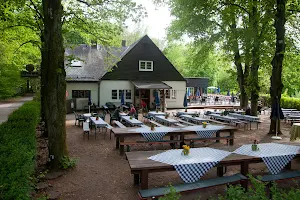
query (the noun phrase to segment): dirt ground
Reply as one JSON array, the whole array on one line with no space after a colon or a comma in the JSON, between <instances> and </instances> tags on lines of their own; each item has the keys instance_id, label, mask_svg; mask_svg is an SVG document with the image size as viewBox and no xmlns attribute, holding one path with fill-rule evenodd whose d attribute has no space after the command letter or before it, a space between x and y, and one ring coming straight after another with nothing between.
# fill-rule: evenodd
<instances>
[{"instance_id":1,"label":"dirt ground","mask_svg":"<svg viewBox=\"0 0 300 200\"><path fill-rule=\"evenodd\" d=\"M77 166L74 169L70 170L64 175L56 179L47 181L52 186L47 190L58 191L61 195L61 199L68 200L133 200L137 199L138 187L133 185L133 175L131 175L129 166L124 156L120 156L118 151L115 148L115 141L113 137L110 141L108 131L105 140L103 133L99 133L96 140L93 133L88 140L86 135L83 140L83 132L81 127L74 125L74 114L69 114L66 121L67 129L67 143L70 157L78 158ZM257 129L254 124L251 130L239 129L235 134L235 146L237 147L243 144L247 144L252 143L255 138L261 143L272 142L271 136L267 135L269 127L269 112L260 116L262 122ZM170 183L175 184L182 182L175 170L171 172L153 173L149 174L149 188L164 186ZM219 194L225 194L225 186L221 186L183 195L181 199L205 199L215 197ZM292 125L281 122L282 131L283 133L281 142L289 142L289 132ZM266 167L263 163L250 165L250 172L254 174L268 171ZM229 167L225 176L239 172L239 167ZM202 178L216 177L216 169L212 169ZM153 146L137 147L132 149L133 151L140 150L155 150ZM214 147L226 145L222 143L206 143L207 146ZM300 168L300 161L293 161L292 168ZM109 116L107 115L106 121L109 121ZM288 183L283 183L283 187Z\"/></svg>"}]
</instances>

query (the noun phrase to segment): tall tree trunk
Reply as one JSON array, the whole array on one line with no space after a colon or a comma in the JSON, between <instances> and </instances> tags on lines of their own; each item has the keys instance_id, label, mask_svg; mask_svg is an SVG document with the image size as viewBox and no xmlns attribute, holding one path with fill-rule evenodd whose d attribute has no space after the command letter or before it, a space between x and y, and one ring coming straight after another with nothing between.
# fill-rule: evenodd
<instances>
[{"instance_id":1,"label":"tall tree trunk","mask_svg":"<svg viewBox=\"0 0 300 200\"><path fill-rule=\"evenodd\" d=\"M235 18L233 18L233 23L231 26L231 30L233 34L233 40L232 42L234 54L234 62L237 69L237 81L239 86L240 92L240 106L242 109L246 109L248 105L248 97L246 91L246 81L248 74L246 67L244 72L243 67L241 61L241 57L237 38L238 38L236 29Z\"/></svg>"},{"instance_id":2,"label":"tall tree trunk","mask_svg":"<svg viewBox=\"0 0 300 200\"><path fill-rule=\"evenodd\" d=\"M250 83L250 87L251 93L250 91L251 97L251 115L257 116L257 110L259 94L260 89L258 81L258 71L260 60L259 56L260 56L259 52L260 48L260 43L259 38L258 27L259 17L257 5L257 0L253 0L252 12L251 15L250 19L252 27L253 39L253 45L251 53L252 54L251 75Z\"/></svg>"},{"instance_id":3,"label":"tall tree trunk","mask_svg":"<svg viewBox=\"0 0 300 200\"><path fill-rule=\"evenodd\" d=\"M271 63L273 68L272 67L272 71L270 93L271 98L272 106L274 105L276 101L276 97L278 97L279 102L279 106L280 104L281 95L283 87L282 78L282 65L284 57L285 49L285 31L286 13L285 9L286 5L286 0L277 0L277 6L274 25L276 32L276 47L275 54L273 58ZM270 127L269 134L274 134L276 130L276 120L271 119L271 123ZM279 121L277 129L280 134L280 121ZM273 111L273 106L272 109Z\"/></svg>"},{"instance_id":4,"label":"tall tree trunk","mask_svg":"<svg viewBox=\"0 0 300 200\"><path fill-rule=\"evenodd\" d=\"M59 166L60 161L63 156L67 156L66 139L66 131L65 127L66 113L65 99L66 89L64 62L64 52L62 32L62 17L63 11L61 3L61 0L42 0L43 8L44 20L44 40L42 54L42 71L44 76L43 85L44 110L46 122L48 126L49 151L50 159L51 159L50 164L56 170Z\"/></svg>"}]
</instances>

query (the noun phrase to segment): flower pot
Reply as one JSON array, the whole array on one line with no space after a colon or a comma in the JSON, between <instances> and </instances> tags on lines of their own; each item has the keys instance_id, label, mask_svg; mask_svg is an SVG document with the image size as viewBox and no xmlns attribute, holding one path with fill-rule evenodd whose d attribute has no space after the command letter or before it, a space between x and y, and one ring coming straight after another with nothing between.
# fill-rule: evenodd
<instances>
[{"instance_id":1,"label":"flower pot","mask_svg":"<svg viewBox=\"0 0 300 200\"><path fill-rule=\"evenodd\" d=\"M151 126L151 130L154 131L155 129L155 127L153 126Z\"/></svg>"},{"instance_id":2,"label":"flower pot","mask_svg":"<svg viewBox=\"0 0 300 200\"><path fill-rule=\"evenodd\" d=\"M252 144L251 149L252 147L252 151L258 151L259 149L257 145L258 144Z\"/></svg>"},{"instance_id":3,"label":"flower pot","mask_svg":"<svg viewBox=\"0 0 300 200\"><path fill-rule=\"evenodd\" d=\"M99 117L96 117L96 120L99 120Z\"/></svg>"},{"instance_id":4,"label":"flower pot","mask_svg":"<svg viewBox=\"0 0 300 200\"><path fill-rule=\"evenodd\" d=\"M182 150L182 155L186 156L189 155L190 151L191 150L185 149Z\"/></svg>"},{"instance_id":5,"label":"flower pot","mask_svg":"<svg viewBox=\"0 0 300 200\"><path fill-rule=\"evenodd\" d=\"M206 128L207 126L207 124L202 124L203 128Z\"/></svg>"}]
</instances>

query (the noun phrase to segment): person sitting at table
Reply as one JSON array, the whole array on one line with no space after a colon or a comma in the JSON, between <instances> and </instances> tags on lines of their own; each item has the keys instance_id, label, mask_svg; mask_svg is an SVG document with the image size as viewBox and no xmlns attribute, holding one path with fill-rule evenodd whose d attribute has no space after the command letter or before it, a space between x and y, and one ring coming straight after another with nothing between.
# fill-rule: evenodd
<instances>
[{"instance_id":1,"label":"person sitting at table","mask_svg":"<svg viewBox=\"0 0 300 200\"><path fill-rule=\"evenodd\" d=\"M133 104L130 104L130 108L129 115L134 116L136 113L136 109L135 109Z\"/></svg>"},{"instance_id":2,"label":"person sitting at table","mask_svg":"<svg viewBox=\"0 0 300 200\"><path fill-rule=\"evenodd\" d=\"M147 111L147 103L146 105L145 101L141 100L141 104L142 108L143 111Z\"/></svg>"}]
</instances>

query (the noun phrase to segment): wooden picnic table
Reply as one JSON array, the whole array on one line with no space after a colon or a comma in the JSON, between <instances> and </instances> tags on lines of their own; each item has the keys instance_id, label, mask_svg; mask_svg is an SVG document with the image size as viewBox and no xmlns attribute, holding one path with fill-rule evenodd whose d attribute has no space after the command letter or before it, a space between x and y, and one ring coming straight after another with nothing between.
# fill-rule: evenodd
<instances>
[{"instance_id":1,"label":"wooden picnic table","mask_svg":"<svg viewBox=\"0 0 300 200\"><path fill-rule=\"evenodd\" d=\"M121 144L126 140L124 139L130 138L136 136L143 136L138 132L132 131L131 132L132 128L114 128L113 127L112 132L115 136L116 142L116 149L119 149L120 155L124 155L124 145ZM170 137L170 140L174 140L174 136L175 137L179 136L181 141L184 142L186 134L187 135L196 135L195 131L184 129L178 128L170 132L169 132L165 135ZM229 145L233 146L234 142L234 133L237 129L237 128L230 126L224 126L223 128L216 132L216 138L216 143L220 143L220 133L223 132L228 132L231 138L229 140Z\"/></svg>"},{"instance_id":2,"label":"wooden picnic table","mask_svg":"<svg viewBox=\"0 0 300 200\"><path fill-rule=\"evenodd\" d=\"M128 123L129 124L133 126L138 126L143 125L143 122L142 122L138 120L133 117L132 118L131 120L130 117L131 116L121 116L121 120L122 119Z\"/></svg>"},{"instance_id":3,"label":"wooden picnic table","mask_svg":"<svg viewBox=\"0 0 300 200\"><path fill-rule=\"evenodd\" d=\"M208 122L209 122L209 119L205 119L200 117L194 117L190 115L181 115L180 118L183 118L188 121L192 121L197 123Z\"/></svg>"},{"instance_id":4,"label":"wooden picnic table","mask_svg":"<svg viewBox=\"0 0 300 200\"><path fill-rule=\"evenodd\" d=\"M209 116L219 120L225 121L231 123L235 121L238 121L238 119L234 117L227 116L223 116L216 114L209 114Z\"/></svg>"},{"instance_id":5,"label":"wooden picnic table","mask_svg":"<svg viewBox=\"0 0 300 200\"><path fill-rule=\"evenodd\" d=\"M131 172L134 176L134 182L136 185L140 184L141 189L148 189L148 178L150 173L170 171L174 171L175 170L174 166L160 162L148 159L148 157L164 152L164 150L156 150L154 151L144 151L126 152L126 156L130 167ZM232 166L239 165L240 167L240 173L247 176L249 172L249 164L258 163L263 162L262 158L258 157L243 155L233 153L219 162L215 167L217 167L217 176L223 176L224 172L224 167L228 166ZM232 147L228 146L226 147L219 147L214 149L218 149L232 152L239 147ZM287 169L291 169L291 161L286 167ZM294 157L300 157L299 153Z\"/></svg>"},{"instance_id":6,"label":"wooden picnic table","mask_svg":"<svg viewBox=\"0 0 300 200\"><path fill-rule=\"evenodd\" d=\"M166 114L166 113L159 111L160 112L152 111L151 111L147 113L151 116L165 116Z\"/></svg>"},{"instance_id":7,"label":"wooden picnic table","mask_svg":"<svg viewBox=\"0 0 300 200\"><path fill-rule=\"evenodd\" d=\"M164 117L166 116L155 116L155 118L158 122L159 121L163 123L167 123L169 125L175 124L180 122L176 120L169 117L167 118Z\"/></svg>"},{"instance_id":8,"label":"wooden picnic table","mask_svg":"<svg viewBox=\"0 0 300 200\"><path fill-rule=\"evenodd\" d=\"M176 115L180 116L185 115L189 115L194 116L192 115L197 115L197 112L188 112L180 111L176 113L178 114Z\"/></svg>"}]
</instances>

